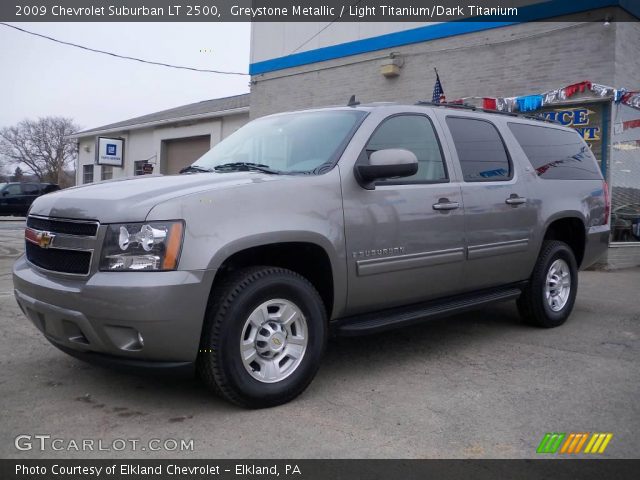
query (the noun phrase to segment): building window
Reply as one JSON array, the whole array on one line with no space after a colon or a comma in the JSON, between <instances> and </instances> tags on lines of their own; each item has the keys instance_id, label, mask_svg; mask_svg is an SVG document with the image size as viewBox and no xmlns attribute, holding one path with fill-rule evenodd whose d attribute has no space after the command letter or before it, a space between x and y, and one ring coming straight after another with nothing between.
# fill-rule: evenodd
<instances>
[{"instance_id":1,"label":"building window","mask_svg":"<svg viewBox=\"0 0 640 480\"><path fill-rule=\"evenodd\" d=\"M612 238L613 242L640 242L640 111L626 105L617 105L615 111L609 174L611 197L611 217L610 221ZM628 254L627 258L631 260L633 254Z\"/></svg>"},{"instance_id":2,"label":"building window","mask_svg":"<svg viewBox=\"0 0 640 480\"><path fill-rule=\"evenodd\" d=\"M107 165L103 165L101 168L101 180L109 180L113 178L113 166Z\"/></svg>"},{"instance_id":3,"label":"building window","mask_svg":"<svg viewBox=\"0 0 640 480\"><path fill-rule=\"evenodd\" d=\"M503 181L511 178L510 162L502 140L495 126L487 121L468 118L452 117L447 117L446 121L452 136L462 170L464 181L469 182Z\"/></svg>"},{"instance_id":4,"label":"building window","mask_svg":"<svg viewBox=\"0 0 640 480\"><path fill-rule=\"evenodd\" d=\"M137 175L142 175L144 174L143 167L147 162L146 160L141 160L143 161L135 161L134 164L134 175L139 176Z\"/></svg>"},{"instance_id":5,"label":"building window","mask_svg":"<svg viewBox=\"0 0 640 480\"><path fill-rule=\"evenodd\" d=\"M83 165L83 183L85 184L94 182L93 181L94 165Z\"/></svg>"}]
</instances>

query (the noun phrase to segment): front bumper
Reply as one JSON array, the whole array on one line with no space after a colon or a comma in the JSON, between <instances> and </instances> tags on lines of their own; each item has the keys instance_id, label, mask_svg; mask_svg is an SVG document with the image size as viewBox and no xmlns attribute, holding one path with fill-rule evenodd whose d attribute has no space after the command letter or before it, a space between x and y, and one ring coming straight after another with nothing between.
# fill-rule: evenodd
<instances>
[{"instance_id":1,"label":"front bumper","mask_svg":"<svg viewBox=\"0 0 640 480\"><path fill-rule=\"evenodd\" d=\"M24 313L52 343L68 353L76 352L83 359L99 359L120 358L120 363L143 366L149 362L162 362L168 365L194 362L197 356L206 307L215 271L208 270L157 272L98 272L87 278L78 279L44 272L33 266L22 255L13 266L14 293L17 301Z\"/></svg>"}]
</instances>

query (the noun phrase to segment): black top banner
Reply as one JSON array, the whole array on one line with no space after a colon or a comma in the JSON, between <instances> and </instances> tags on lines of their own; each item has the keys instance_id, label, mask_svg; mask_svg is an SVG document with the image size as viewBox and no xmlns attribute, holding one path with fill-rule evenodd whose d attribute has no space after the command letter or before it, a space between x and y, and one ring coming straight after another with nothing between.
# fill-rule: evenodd
<instances>
[{"instance_id":1,"label":"black top banner","mask_svg":"<svg viewBox=\"0 0 640 480\"><path fill-rule=\"evenodd\" d=\"M442 22L458 20L489 22L522 22L542 20L551 21L601 21L606 17L608 21L630 21L640 16L640 3L636 0L519 0L438 0L431 2L419 0L1 0L0 5L0 21L9 22L249 22L334 22L338 21L355 22ZM597 11L603 9L613 9L616 13Z\"/></svg>"}]
</instances>

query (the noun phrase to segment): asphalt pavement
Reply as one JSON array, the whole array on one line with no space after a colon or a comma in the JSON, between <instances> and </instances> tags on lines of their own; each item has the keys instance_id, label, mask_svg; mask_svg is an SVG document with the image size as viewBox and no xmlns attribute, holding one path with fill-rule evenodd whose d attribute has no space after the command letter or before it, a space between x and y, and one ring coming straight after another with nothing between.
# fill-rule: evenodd
<instances>
[{"instance_id":1,"label":"asphalt pavement","mask_svg":"<svg viewBox=\"0 0 640 480\"><path fill-rule=\"evenodd\" d=\"M640 269L581 273L578 297L573 315L563 327L550 330L535 329L520 323L514 303L507 303L401 330L367 337L332 339L317 378L301 397L289 404L268 410L246 411L226 403L189 378L139 376L89 365L63 354L48 343L20 311L12 295L11 265L23 248L22 221L0 221L0 453L0 457L21 458L465 458L536 458L536 449L546 432L610 432L614 436L602 457L637 458L640 446ZM85 441L94 441L92 451Z\"/></svg>"}]
</instances>

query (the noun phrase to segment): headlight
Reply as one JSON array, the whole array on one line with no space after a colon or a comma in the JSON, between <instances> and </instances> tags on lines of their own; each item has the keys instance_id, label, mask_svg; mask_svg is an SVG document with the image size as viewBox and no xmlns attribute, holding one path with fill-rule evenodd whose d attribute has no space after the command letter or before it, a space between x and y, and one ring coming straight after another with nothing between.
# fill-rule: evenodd
<instances>
[{"instance_id":1,"label":"headlight","mask_svg":"<svg viewBox=\"0 0 640 480\"><path fill-rule=\"evenodd\" d=\"M175 270L177 266L182 244L184 225L182 221L169 221L167 222L155 222L128 224L119 224L109 225L103 245L100 266L101 271L122 271Z\"/></svg>"}]
</instances>

